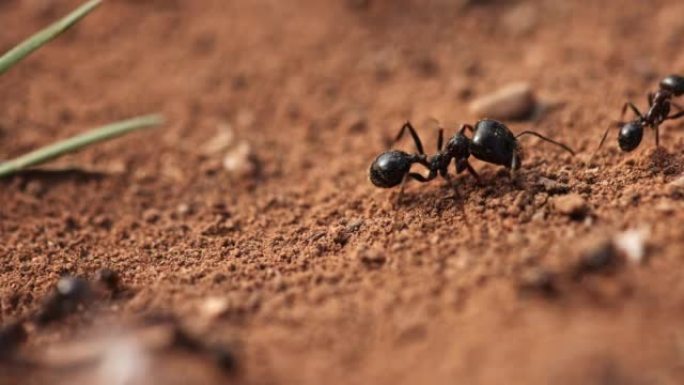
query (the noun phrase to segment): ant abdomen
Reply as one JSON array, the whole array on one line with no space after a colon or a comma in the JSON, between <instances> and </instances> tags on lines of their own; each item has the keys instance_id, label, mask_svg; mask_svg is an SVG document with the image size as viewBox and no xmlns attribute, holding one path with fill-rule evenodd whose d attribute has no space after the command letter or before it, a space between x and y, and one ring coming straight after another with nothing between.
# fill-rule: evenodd
<instances>
[{"instance_id":1,"label":"ant abdomen","mask_svg":"<svg viewBox=\"0 0 684 385\"><path fill-rule=\"evenodd\" d=\"M619 146L623 151L628 152L635 150L639 145L642 140L643 134L643 126L637 122L631 121L633 122L628 122L621 127L618 137Z\"/></svg>"}]
</instances>

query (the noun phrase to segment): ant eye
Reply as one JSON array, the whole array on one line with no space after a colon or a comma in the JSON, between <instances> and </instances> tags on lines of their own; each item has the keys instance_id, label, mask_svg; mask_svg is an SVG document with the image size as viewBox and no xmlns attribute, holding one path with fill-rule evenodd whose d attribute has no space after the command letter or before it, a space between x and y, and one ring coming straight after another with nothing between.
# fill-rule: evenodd
<instances>
[{"instance_id":1,"label":"ant eye","mask_svg":"<svg viewBox=\"0 0 684 385\"><path fill-rule=\"evenodd\" d=\"M643 126L636 122L628 122L621 128L619 134L618 139L619 145L622 150L627 152L632 151L638 147L642 139L643 135Z\"/></svg>"},{"instance_id":2,"label":"ant eye","mask_svg":"<svg viewBox=\"0 0 684 385\"><path fill-rule=\"evenodd\" d=\"M400 184L405 176L409 172L411 165L411 156L405 152L399 151L388 151L378 156L372 164L370 168L370 180L375 186L383 188L389 188L394 187Z\"/></svg>"}]
</instances>

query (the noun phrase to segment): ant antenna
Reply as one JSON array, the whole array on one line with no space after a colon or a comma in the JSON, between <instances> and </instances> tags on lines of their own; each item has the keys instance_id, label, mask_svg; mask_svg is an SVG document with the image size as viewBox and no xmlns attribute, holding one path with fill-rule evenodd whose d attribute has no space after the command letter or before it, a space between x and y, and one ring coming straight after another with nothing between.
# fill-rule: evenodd
<instances>
[{"instance_id":1,"label":"ant antenna","mask_svg":"<svg viewBox=\"0 0 684 385\"><path fill-rule=\"evenodd\" d=\"M571 148L564 144L553 140L538 133L534 131L524 131L516 135L516 139L524 135L532 135L537 137L543 140L556 145L560 147L574 156L576 154L575 153Z\"/></svg>"}]
</instances>

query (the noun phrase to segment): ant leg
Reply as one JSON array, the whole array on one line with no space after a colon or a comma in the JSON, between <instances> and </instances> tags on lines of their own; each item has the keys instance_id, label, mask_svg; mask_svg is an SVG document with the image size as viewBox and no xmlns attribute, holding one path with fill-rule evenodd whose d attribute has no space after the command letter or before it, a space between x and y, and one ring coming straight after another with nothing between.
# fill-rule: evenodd
<instances>
[{"instance_id":1,"label":"ant leg","mask_svg":"<svg viewBox=\"0 0 684 385\"><path fill-rule=\"evenodd\" d=\"M463 124L460 129L459 132L461 134L463 134L467 128L471 133L474 133L474 129L472 125L468 124Z\"/></svg>"},{"instance_id":2,"label":"ant leg","mask_svg":"<svg viewBox=\"0 0 684 385\"><path fill-rule=\"evenodd\" d=\"M481 179L479 175L471 165L466 161L466 166L469 173L475 178L478 185L482 185L482 183Z\"/></svg>"},{"instance_id":3,"label":"ant leg","mask_svg":"<svg viewBox=\"0 0 684 385\"><path fill-rule=\"evenodd\" d=\"M684 110L667 117L665 120L671 120L679 118L684 116Z\"/></svg>"},{"instance_id":4,"label":"ant leg","mask_svg":"<svg viewBox=\"0 0 684 385\"><path fill-rule=\"evenodd\" d=\"M515 183L516 179L516 171L520 168L521 164L520 156L519 155L517 150L514 150L512 158L510 168L510 174L511 182Z\"/></svg>"},{"instance_id":5,"label":"ant leg","mask_svg":"<svg viewBox=\"0 0 684 385\"><path fill-rule=\"evenodd\" d=\"M648 104L650 108L653 104L654 100L654 94L653 92L649 92L647 96Z\"/></svg>"},{"instance_id":6,"label":"ant leg","mask_svg":"<svg viewBox=\"0 0 684 385\"><path fill-rule=\"evenodd\" d=\"M457 185L448 173L444 172L442 176L447 182L449 184L453 191L453 195L442 199L445 200L459 200L460 196Z\"/></svg>"},{"instance_id":7,"label":"ant leg","mask_svg":"<svg viewBox=\"0 0 684 385\"><path fill-rule=\"evenodd\" d=\"M628 107L638 116L641 118L643 118L642 114L635 105L631 102L626 102L623 106L620 120L623 120L625 114Z\"/></svg>"},{"instance_id":8,"label":"ant leg","mask_svg":"<svg viewBox=\"0 0 684 385\"><path fill-rule=\"evenodd\" d=\"M625 124L625 122L621 121L617 122L613 122L613 124L606 129L598 146L595 152L595 153L598 152L603 145L611 128L619 128Z\"/></svg>"},{"instance_id":9,"label":"ant leg","mask_svg":"<svg viewBox=\"0 0 684 385\"><path fill-rule=\"evenodd\" d=\"M444 138L444 129L442 128L440 128L438 132L437 151L440 152L442 151Z\"/></svg>"},{"instance_id":10,"label":"ant leg","mask_svg":"<svg viewBox=\"0 0 684 385\"><path fill-rule=\"evenodd\" d=\"M683 110L676 113L674 114L665 118L664 120L672 120L677 119L681 117L684 117L684 110ZM659 145L659 126L657 125L653 128L655 128L656 144L656 147L660 146Z\"/></svg>"},{"instance_id":11,"label":"ant leg","mask_svg":"<svg viewBox=\"0 0 684 385\"><path fill-rule=\"evenodd\" d=\"M413 140L417 150L420 155L425 154L422 143L416 131L410 122L407 121L401 128L398 134L392 143L392 146L399 141L403 136L406 130L408 130Z\"/></svg>"},{"instance_id":12,"label":"ant leg","mask_svg":"<svg viewBox=\"0 0 684 385\"><path fill-rule=\"evenodd\" d=\"M427 177L424 176L418 173L412 172L408 173L402 180L402 181L396 203L400 204L404 194L404 190L406 182L409 178L417 181L423 183L429 182L437 176L436 172L431 170Z\"/></svg>"},{"instance_id":13,"label":"ant leg","mask_svg":"<svg viewBox=\"0 0 684 385\"><path fill-rule=\"evenodd\" d=\"M482 183L481 179L479 175L466 159L462 159L462 160L456 162L455 165L456 170L456 174L458 174L465 170L467 170L471 176L472 175L475 178L478 185L482 185Z\"/></svg>"}]
</instances>

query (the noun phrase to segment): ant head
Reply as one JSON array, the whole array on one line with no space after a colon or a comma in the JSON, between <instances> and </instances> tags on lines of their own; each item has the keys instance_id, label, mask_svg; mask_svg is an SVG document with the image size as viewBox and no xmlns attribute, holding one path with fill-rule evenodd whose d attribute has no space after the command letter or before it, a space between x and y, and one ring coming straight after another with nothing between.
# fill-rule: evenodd
<instances>
[{"instance_id":1,"label":"ant head","mask_svg":"<svg viewBox=\"0 0 684 385\"><path fill-rule=\"evenodd\" d=\"M670 75L663 79L660 83L660 88L671 92L675 96L679 96L684 95L684 77L677 75Z\"/></svg>"},{"instance_id":2,"label":"ant head","mask_svg":"<svg viewBox=\"0 0 684 385\"><path fill-rule=\"evenodd\" d=\"M642 139L643 135L644 122L640 118L626 123L621 127L618 138L619 146L623 151L627 152L632 151L638 147Z\"/></svg>"},{"instance_id":3,"label":"ant head","mask_svg":"<svg viewBox=\"0 0 684 385\"><path fill-rule=\"evenodd\" d=\"M370 181L376 186L382 188L390 188L399 185L409 171L412 165L415 161L413 156L402 151L392 150L381 154L372 162L370 169Z\"/></svg>"},{"instance_id":4,"label":"ant head","mask_svg":"<svg viewBox=\"0 0 684 385\"><path fill-rule=\"evenodd\" d=\"M454 158L458 160L463 159L467 159L470 155L470 139L465 135L463 129L456 134L450 138L445 147L445 152L452 156Z\"/></svg>"}]
</instances>

